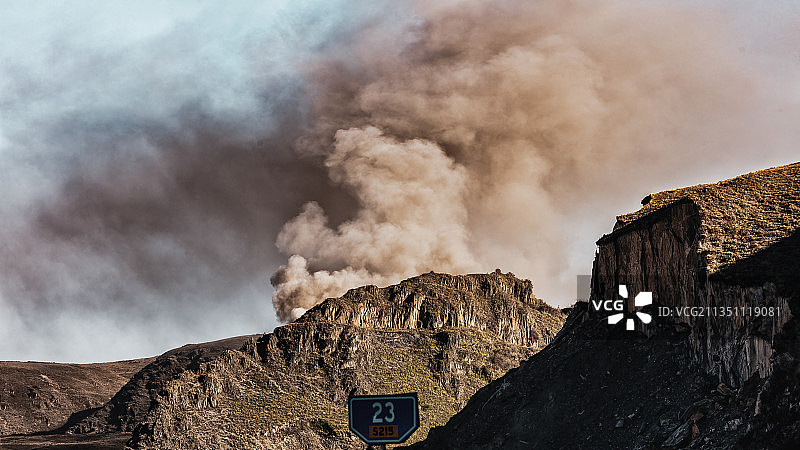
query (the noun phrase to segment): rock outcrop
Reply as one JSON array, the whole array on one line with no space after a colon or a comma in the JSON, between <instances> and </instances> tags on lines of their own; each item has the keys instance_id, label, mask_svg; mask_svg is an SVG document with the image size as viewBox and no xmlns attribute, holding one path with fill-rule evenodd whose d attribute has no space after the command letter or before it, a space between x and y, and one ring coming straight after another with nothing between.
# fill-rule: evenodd
<instances>
[{"instance_id":1,"label":"rock outcrop","mask_svg":"<svg viewBox=\"0 0 800 450\"><path fill-rule=\"evenodd\" d=\"M692 356L705 370L718 376L720 381L739 388L754 375L765 377L771 374L776 339L789 319L798 313L790 309L790 298L799 294L793 284L800 273L797 242L800 229L800 163L752 173L721 182L653 194L650 201L639 211L619 217L613 232L598 241L599 249L594 268L593 290L595 298L616 298L617 285L623 284L654 293L654 305L669 307L674 315L668 319L687 324L692 330ZM704 315L677 315L676 307L693 307Z\"/></svg>"},{"instance_id":2,"label":"rock outcrop","mask_svg":"<svg viewBox=\"0 0 800 450\"><path fill-rule=\"evenodd\" d=\"M412 441L424 438L430 426L443 425L479 388L508 371L546 345L563 325L565 314L534 297L531 282L498 272L458 276L428 273L385 288L369 286L351 290L341 297L329 299L306 313L301 319L236 347L220 348L216 354L180 351L178 355L163 355L137 376L97 414L73 426L72 432L87 432L134 429L129 445L135 448L267 448L286 449L309 448L365 448L364 444L348 431L346 400L352 394L418 392L423 426L412 437Z\"/></svg>"},{"instance_id":3,"label":"rock outcrop","mask_svg":"<svg viewBox=\"0 0 800 450\"><path fill-rule=\"evenodd\" d=\"M402 329L437 329L445 327L473 328L492 333L505 342L527 346L538 347L554 336L553 329L558 330L562 322L559 318L558 310L535 298L531 281L518 279L512 274L503 274L498 270L492 274L476 274L468 276L429 273L407 280L400 284L381 289L374 286L366 286L351 290L340 298L330 299L308 311L296 323L317 322L333 322L371 328Z\"/></svg>"},{"instance_id":4,"label":"rock outcrop","mask_svg":"<svg viewBox=\"0 0 800 450\"><path fill-rule=\"evenodd\" d=\"M446 426L431 430L428 439L414 448L685 448L800 448L800 326L797 319L800 296L800 163L748 174L723 182L651 194L638 212L619 217L613 231L598 241L599 249L594 264L591 300L618 299L618 285L626 284L632 297L639 291L653 291L653 304L641 310L654 316L651 323L627 332L624 322L612 327L603 315L581 302L574 307L565 326L553 343L516 369L480 390Z\"/></svg>"}]
</instances>

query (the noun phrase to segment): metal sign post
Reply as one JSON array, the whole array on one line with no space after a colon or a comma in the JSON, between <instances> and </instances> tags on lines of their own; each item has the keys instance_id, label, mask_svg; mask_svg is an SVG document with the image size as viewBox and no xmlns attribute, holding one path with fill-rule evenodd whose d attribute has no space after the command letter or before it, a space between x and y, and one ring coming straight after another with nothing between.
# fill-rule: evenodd
<instances>
[{"instance_id":1,"label":"metal sign post","mask_svg":"<svg viewBox=\"0 0 800 450\"><path fill-rule=\"evenodd\" d=\"M382 445L385 450L387 444L401 443L408 439L419 426L418 400L416 393L384 395L353 396L348 400L349 429L367 444L376 445Z\"/></svg>"}]
</instances>

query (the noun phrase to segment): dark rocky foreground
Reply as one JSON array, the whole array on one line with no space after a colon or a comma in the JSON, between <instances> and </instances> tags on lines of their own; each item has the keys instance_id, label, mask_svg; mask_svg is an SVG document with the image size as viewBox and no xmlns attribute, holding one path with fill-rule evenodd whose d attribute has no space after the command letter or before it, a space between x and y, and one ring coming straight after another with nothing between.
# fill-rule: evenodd
<instances>
[{"instance_id":1,"label":"dark rocky foreground","mask_svg":"<svg viewBox=\"0 0 800 450\"><path fill-rule=\"evenodd\" d=\"M616 299L620 283L629 286L631 296L640 291L652 291L654 304L642 310L655 316L659 306L671 308L673 317L656 317L649 326L638 321L634 331L625 331L624 322L610 327L605 314L591 310L586 302L576 305L556 341L516 369L480 390L446 426L433 429L425 441L412 447L423 449L472 448L478 449L555 448L800 448L800 284L800 163L753 173L710 185L702 185L647 196L641 211L619 217L613 232L599 240L592 281L592 300ZM706 313L702 316L677 316L674 308L689 306Z\"/></svg>"},{"instance_id":2,"label":"dark rocky foreground","mask_svg":"<svg viewBox=\"0 0 800 450\"><path fill-rule=\"evenodd\" d=\"M624 330L609 329L603 318L589 313L584 303L575 308L564 331L552 344L514 370L479 391L464 408L444 426L432 430L426 440L412 447L418 449L648 448L796 448L798 432L796 390L785 395L786 379L766 388L758 378L738 389L719 383L717 378L699 371L687 355L690 331L684 327L664 328L650 338L636 332L633 337ZM755 414L761 392L760 412Z\"/></svg>"}]
</instances>

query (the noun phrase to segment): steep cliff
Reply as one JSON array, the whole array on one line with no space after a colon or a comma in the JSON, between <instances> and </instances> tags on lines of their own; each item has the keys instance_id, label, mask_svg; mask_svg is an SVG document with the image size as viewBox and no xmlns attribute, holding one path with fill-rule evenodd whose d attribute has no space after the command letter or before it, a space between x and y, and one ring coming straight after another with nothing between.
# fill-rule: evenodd
<instances>
[{"instance_id":1,"label":"steep cliff","mask_svg":"<svg viewBox=\"0 0 800 450\"><path fill-rule=\"evenodd\" d=\"M619 217L614 231L600 239L593 277L593 294L595 298L616 298L617 285L625 284L641 291L653 291L654 305L668 307L673 314L660 320L683 322L692 329L692 356L705 370L718 376L720 381L738 387L757 373L761 378L771 375L775 341L787 321L798 313L790 308L790 299L798 294L796 280L800 272L796 235L800 229L800 163L756 172L720 182L653 194L640 211ZM706 312L702 316L677 313L676 306L701 308Z\"/></svg>"},{"instance_id":2,"label":"steep cliff","mask_svg":"<svg viewBox=\"0 0 800 450\"><path fill-rule=\"evenodd\" d=\"M549 342L562 326L566 315L533 296L532 283L498 271L494 273L457 276L428 273L385 288L369 286L351 290L341 297L329 299L306 313L301 319L260 337L250 339L237 348L219 348L219 352L207 357L181 351L175 364L160 357L95 415L73 426L73 433L133 428L133 437L128 444L136 448L365 448L364 444L348 431L346 401L350 393L376 393L419 392L422 425L411 440L423 439L431 426L442 425L482 386L507 372ZM168 370L158 370L154 364L159 361Z\"/></svg>"},{"instance_id":3,"label":"steep cliff","mask_svg":"<svg viewBox=\"0 0 800 450\"><path fill-rule=\"evenodd\" d=\"M599 240L592 278L592 300L618 299L618 285L625 284L632 296L641 291L653 292L653 304L641 310L654 316L650 324L639 322L632 332L623 325L611 326L606 319L609 313L595 311L585 303L576 305L559 335L549 346L516 369L480 390L445 427L434 429L418 448L586 448L609 447L640 448L675 447L710 448L798 448L800 441L800 329L797 318L800 297L800 163L748 174L726 181L653 194L645 198L641 211L619 217L613 231ZM629 302L625 313L631 318L632 306Z\"/></svg>"}]
</instances>

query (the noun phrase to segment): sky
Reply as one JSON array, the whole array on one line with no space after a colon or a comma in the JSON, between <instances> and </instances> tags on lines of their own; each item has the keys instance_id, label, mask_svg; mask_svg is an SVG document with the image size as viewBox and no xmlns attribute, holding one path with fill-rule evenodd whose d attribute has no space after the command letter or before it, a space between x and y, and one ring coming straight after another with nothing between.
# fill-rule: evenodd
<instances>
[{"instance_id":1,"label":"sky","mask_svg":"<svg viewBox=\"0 0 800 450\"><path fill-rule=\"evenodd\" d=\"M562 307L574 300L575 275L590 273L596 239L612 229L615 216L635 209L647 193L720 179L800 159L800 6L794 2L581 0L404 2L308 1L245 2L0 2L0 179L5 190L0 203L0 360L94 362L150 356L187 343L269 331L325 299L364 284L387 285L429 270L456 273L487 272L499 268L533 280L535 295Z\"/></svg>"}]
</instances>

